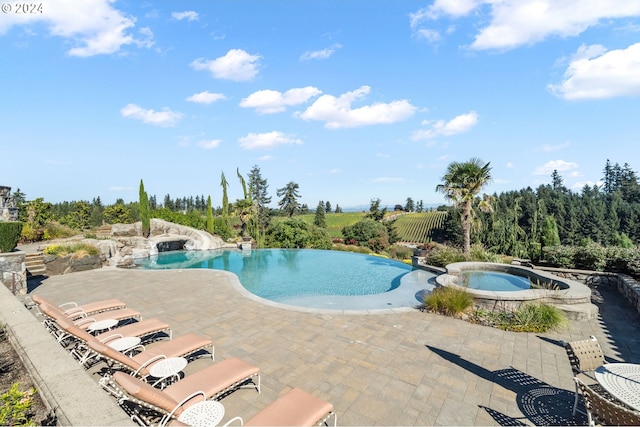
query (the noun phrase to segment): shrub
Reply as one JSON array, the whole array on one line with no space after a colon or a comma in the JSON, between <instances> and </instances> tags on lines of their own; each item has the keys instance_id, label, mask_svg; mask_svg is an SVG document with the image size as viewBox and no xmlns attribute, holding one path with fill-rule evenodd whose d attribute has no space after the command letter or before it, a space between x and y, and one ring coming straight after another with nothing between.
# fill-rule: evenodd
<instances>
[{"instance_id":1,"label":"shrub","mask_svg":"<svg viewBox=\"0 0 640 427\"><path fill-rule=\"evenodd\" d=\"M387 230L384 224L369 218L366 218L350 226L345 226L342 231L342 233L346 242L356 241L360 246L367 246L373 250L378 252L383 250L389 246L389 238Z\"/></svg>"},{"instance_id":2,"label":"shrub","mask_svg":"<svg viewBox=\"0 0 640 427\"><path fill-rule=\"evenodd\" d=\"M444 267L448 264L465 261L466 259L462 251L459 249L449 246L438 244L432 244L424 260L427 264L439 267Z\"/></svg>"},{"instance_id":3,"label":"shrub","mask_svg":"<svg viewBox=\"0 0 640 427\"><path fill-rule=\"evenodd\" d=\"M332 250L351 252L365 254L370 254L371 250L368 248L355 245L348 245L341 243L337 243L332 246Z\"/></svg>"},{"instance_id":4,"label":"shrub","mask_svg":"<svg viewBox=\"0 0 640 427\"><path fill-rule=\"evenodd\" d=\"M75 235L76 231L69 227L56 222L51 221L46 224L43 230L42 240L48 240L57 239L71 237Z\"/></svg>"},{"instance_id":5,"label":"shrub","mask_svg":"<svg viewBox=\"0 0 640 427\"><path fill-rule=\"evenodd\" d=\"M37 425L29 418L28 413L33 401L33 396L36 392L36 390L32 388L25 392L19 390L19 383L14 383L9 390L0 396L2 402L2 406L0 406L0 425L19 425L32 426Z\"/></svg>"},{"instance_id":6,"label":"shrub","mask_svg":"<svg viewBox=\"0 0 640 427\"><path fill-rule=\"evenodd\" d=\"M547 304L529 303L521 306L513 315L513 320L510 329L515 331L528 332L544 332L564 326L567 322L566 315L558 308Z\"/></svg>"},{"instance_id":7,"label":"shrub","mask_svg":"<svg viewBox=\"0 0 640 427\"><path fill-rule=\"evenodd\" d=\"M43 230L34 226L32 223L27 222L23 224L23 225L20 237L20 241L24 243L28 243L32 242L41 241L43 236Z\"/></svg>"},{"instance_id":8,"label":"shrub","mask_svg":"<svg viewBox=\"0 0 640 427\"><path fill-rule=\"evenodd\" d=\"M405 246L393 245L388 250L389 256L392 258L402 260L408 260L412 263L410 259L413 253L412 249Z\"/></svg>"},{"instance_id":9,"label":"shrub","mask_svg":"<svg viewBox=\"0 0 640 427\"><path fill-rule=\"evenodd\" d=\"M89 244L81 243L72 243L74 244L58 245L51 245L45 248L43 252L47 254L54 255L58 257L63 257L72 254L76 258L82 258L86 256L99 255L101 250L95 246Z\"/></svg>"},{"instance_id":10,"label":"shrub","mask_svg":"<svg viewBox=\"0 0 640 427\"><path fill-rule=\"evenodd\" d=\"M494 262L501 262L503 261L501 256L488 251L480 244L475 244L471 246L471 250L469 256L469 261Z\"/></svg>"},{"instance_id":11,"label":"shrub","mask_svg":"<svg viewBox=\"0 0 640 427\"><path fill-rule=\"evenodd\" d=\"M267 231L266 239L268 246L278 248L302 248L331 249L332 245L331 239L327 231L312 224L310 224L299 218L292 218L287 220L274 223Z\"/></svg>"},{"instance_id":12,"label":"shrub","mask_svg":"<svg viewBox=\"0 0 640 427\"><path fill-rule=\"evenodd\" d=\"M571 246L546 246L542 248L542 258L551 265L563 268L573 268L575 265L573 260L575 253L575 248Z\"/></svg>"},{"instance_id":13,"label":"shrub","mask_svg":"<svg viewBox=\"0 0 640 427\"><path fill-rule=\"evenodd\" d=\"M473 295L467 291L462 289L444 286L440 286L435 288L431 293L427 294L424 298L424 303L425 307L442 314L453 316L460 314L468 310L471 306L473 302Z\"/></svg>"},{"instance_id":14,"label":"shrub","mask_svg":"<svg viewBox=\"0 0 640 427\"><path fill-rule=\"evenodd\" d=\"M10 252L15 249L20 238L23 225L21 222L15 221L9 222L0 222L0 252Z\"/></svg>"}]
</instances>

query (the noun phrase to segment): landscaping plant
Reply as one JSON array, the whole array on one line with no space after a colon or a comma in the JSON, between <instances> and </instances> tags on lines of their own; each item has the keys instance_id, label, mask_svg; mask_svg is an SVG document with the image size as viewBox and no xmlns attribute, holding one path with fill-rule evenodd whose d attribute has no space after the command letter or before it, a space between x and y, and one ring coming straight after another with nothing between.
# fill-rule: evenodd
<instances>
[{"instance_id":1,"label":"landscaping plant","mask_svg":"<svg viewBox=\"0 0 640 427\"><path fill-rule=\"evenodd\" d=\"M431 310L445 315L452 316L460 315L466 311L472 306L473 300L473 295L464 289L455 288L446 286L441 286L435 288L432 292L425 296L424 301L425 307Z\"/></svg>"}]
</instances>

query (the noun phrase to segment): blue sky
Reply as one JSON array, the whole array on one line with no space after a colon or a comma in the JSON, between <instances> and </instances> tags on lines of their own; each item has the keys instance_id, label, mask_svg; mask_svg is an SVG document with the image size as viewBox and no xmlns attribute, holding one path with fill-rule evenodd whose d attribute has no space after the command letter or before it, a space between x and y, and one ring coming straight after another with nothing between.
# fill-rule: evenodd
<instances>
[{"instance_id":1,"label":"blue sky","mask_svg":"<svg viewBox=\"0 0 640 427\"><path fill-rule=\"evenodd\" d=\"M448 164L477 157L491 163L493 179L485 192L496 193L549 183L552 170L557 170L574 192L600 181L606 159L640 169L638 141L640 133L640 0L494 0L390 1L289 0L167 1L48 0L32 3L29 11L8 0L0 13L0 184L20 189L30 199L41 197L50 202L100 199L105 203L137 201L140 178L151 196L211 196L214 206L221 203L220 173L228 178L230 201L243 197L236 169L246 176L254 165L259 165L275 207L277 190L292 180L300 185L301 201L314 209L320 199L345 207L368 204L376 197L385 205L404 204L408 197L433 205L445 201L435 190Z\"/></svg>"}]
</instances>

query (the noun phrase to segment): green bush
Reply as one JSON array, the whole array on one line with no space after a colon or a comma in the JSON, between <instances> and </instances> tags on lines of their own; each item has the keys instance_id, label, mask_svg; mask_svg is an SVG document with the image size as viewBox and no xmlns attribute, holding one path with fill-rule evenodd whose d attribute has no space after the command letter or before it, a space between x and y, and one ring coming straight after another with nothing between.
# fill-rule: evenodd
<instances>
[{"instance_id":1,"label":"green bush","mask_svg":"<svg viewBox=\"0 0 640 427\"><path fill-rule=\"evenodd\" d=\"M548 263L554 266L562 268L575 268L574 258L575 254L576 248L572 246L559 246L546 246L542 248L542 258Z\"/></svg>"},{"instance_id":2,"label":"green bush","mask_svg":"<svg viewBox=\"0 0 640 427\"><path fill-rule=\"evenodd\" d=\"M267 231L266 236L266 242L269 247L280 248L301 248L332 249L332 241L327 231L312 224L310 224L299 218L291 218L284 221L279 221L271 225Z\"/></svg>"},{"instance_id":3,"label":"green bush","mask_svg":"<svg viewBox=\"0 0 640 427\"><path fill-rule=\"evenodd\" d=\"M19 242L22 230L23 224L17 221L12 221L10 222L0 222L0 252L10 252L14 250Z\"/></svg>"},{"instance_id":4,"label":"green bush","mask_svg":"<svg viewBox=\"0 0 640 427\"><path fill-rule=\"evenodd\" d=\"M469 261L492 262L499 263L503 261L501 256L486 250L481 244L475 244L471 246L471 250L469 256Z\"/></svg>"},{"instance_id":5,"label":"green bush","mask_svg":"<svg viewBox=\"0 0 640 427\"><path fill-rule=\"evenodd\" d=\"M461 250L450 246L432 243L425 257L425 262L429 265L440 267L444 267L448 264L465 261L467 260Z\"/></svg>"},{"instance_id":6,"label":"green bush","mask_svg":"<svg viewBox=\"0 0 640 427\"><path fill-rule=\"evenodd\" d=\"M56 222L50 221L44 226L43 231L42 239L45 240L59 239L64 238L71 237L77 234L77 231L65 225Z\"/></svg>"},{"instance_id":7,"label":"green bush","mask_svg":"<svg viewBox=\"0 0 640 427\"><path fill-rule=\"evenodd\" d=\"M427 308L439 313L450 316L454 316L462 313L468 310L471 306L473 302L473 295L464 289L455 288L446 286L441 286L436 288L424 297L424 304Z\"/></svg>"},{"instance_id":8,"label":"green bush","mask_svg":"<svg viewBox=\"0 0 640 427\"><path fill-rule=\"evenodd\" d=\"M70 254L77 258L81 258L87 256L91 256L100 255L100 249L95 246L89 244L81 243L71 243L73 244L57 245L51 245L45 248L43 252L47 254L54 255L58 257L63 257Z\"/></svg>"},{"instance_id":9,"label":"green bush","mask_svg":"<svg viewBox=\"0 0 640 427\"><path fill-rule=\"evenodd\" d=\"M397 245L392 245L388 250L389 257L395 259L403 260L410 259L413 254L413 249L409 248L405 246Z\"/></svg>"},{"instance_id":10,"label":"green bush","mask_svg":"<svg viewBox=\"0 0 640 427\"><path fill-rule=\"evenodd\" d=\"M347 245L343 243L335 243L331 246L333 250L341 251L358 253L365 254L369 254L372 252L371 251L368 247L364 247L355 245Z\"/></svg>"},{"instance_id":11,"label":"green bush","mask_svg":"<svg viewBox=\"0 0 640 427\"><path fill-rule=\"evenodd\" d=\"M361 246L366 246L377 252L379 252L385 249L389 246L389 238L387 229L384 224L369 218L366 218L350 226L345 226L342 231L345 242L355 242Z\"/></svg>"},{"instance_id":12,"label":"green bush","mask_svg":"<svg viewBox=\"0 0 640 427\"><path fill-rule=\"evenodd\" d=\"M547 304L529 303L521 306L513 315L512 322L510 326L510 330L525 332L545 332L550 330L559 328L567 324L567 319L565 314L558 308Z\"/></svg>"},{"instance_id":13,"label":"green bush","mask_svg":"<svg viewBox=\"0 0 640 427\"><path fill-rule=\"evenodd\" d=\"M0 406L0 425L12 425L32 426L36 425L27 414L33 402L33 396L36 392L36 390L32 388L25 392L19 390L19 383L14 383L8 392L3 393L0 397L2 401L2 406Z\"/></svg>"},{"instance_id":14,"label":"green bush","mask_svg":"<svg viewBox=\"0 0 640 427\"><path fill-rule=\"evenodd\" d=\"M618 246L605 247L593 242L587 242L582 246L562 246L544 247L542 251L544 260L550 265L562 268L575 268L601 271L605 270L616 271L633 274L637 273L636 264L640 265L640 251L637 247L631 248L626 248Z\"/></svg>"}]
</instances>

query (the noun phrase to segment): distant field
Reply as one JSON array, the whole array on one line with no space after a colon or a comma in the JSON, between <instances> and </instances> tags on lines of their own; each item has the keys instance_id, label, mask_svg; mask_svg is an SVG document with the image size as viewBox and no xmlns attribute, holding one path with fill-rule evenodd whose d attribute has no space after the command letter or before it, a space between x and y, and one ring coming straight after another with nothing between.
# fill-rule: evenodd
<instances>
[{"instance_id":1,"label":"distant field","mask_svg":"<svg viewBox=\"0 0 640 427\"><path fill-rule=\"evenodd\" d=\"M427 243L433 240L437 240L438 233L441 232L448 212L434 211L429 212L413 213L399 216L394 224L395 231L399 237L401 242L414 243Z\"/></svg>"},{"instance_id":2,"label":"distant field","mask_svg":"<svg viewBox=\"0 0 640 427\"><path fill-rule=\"evenodd\" d=\"M327 230L332 238L342 238L341 230L348 225L353 225L362 219L366 213L362 212L347 212L345 213L329 213L325 214L325 221L327 225ZM308 223L313 224L315 217L315 213L308 213L310 214L298 215L295 216L302 219ZM273 220L285 219L287 217L277 217Z\"/></svg>"},{"instance_id":3,"label":"distant field","mask_svg":"<svg viewBox=\"0 0 640 427\"><path fill-rule=\"evenodd\" d=\"M442 229L447 212L432 211L428 212L399 215L394 225L396 232L400 238L400 242L415 243L426 243L432 240L436 239L437 235ZM345 213L331 213L325 214L325 219L327 226L327 230L332 238L342 238L341 230L346 226L352 225L364 218L367 212L347 212ZM313 225L315 217L315 213L310 213L296 216ZM274 221L284 220L287 217L274 217Z\"/></svg>"}]
</instances>

